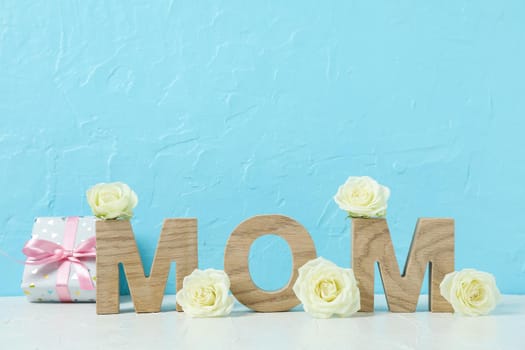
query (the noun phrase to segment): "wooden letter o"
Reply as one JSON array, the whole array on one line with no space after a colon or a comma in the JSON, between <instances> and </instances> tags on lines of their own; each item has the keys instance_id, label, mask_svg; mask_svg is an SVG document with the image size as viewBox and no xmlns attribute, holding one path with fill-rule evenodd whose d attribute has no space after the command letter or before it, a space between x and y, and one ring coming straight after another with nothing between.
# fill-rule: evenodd
<instances>
[{"instance_id":1,"label":"wooden letter o","mask_svg":"<svg viewBox=\"0 0 525 350\"><path fill-rule=\"evenodd\" d=\"M308 261L317 257L314 243L308 232L300 223L289 217L281 215L260 215L249 218L237 226L230 236L225 249L224 268L230 279L232 292L239 302L256 311L263 312L271 312L286 311L300 304L292 289L298 275L298 269ZM250 275L248 262L250 247L257 238L267 234L274 234L286 240L291 249L293 265L292 274L287 284L282 289L275 291L266 291L259 288L255 285Z\"/></svg>"}]
</instances>

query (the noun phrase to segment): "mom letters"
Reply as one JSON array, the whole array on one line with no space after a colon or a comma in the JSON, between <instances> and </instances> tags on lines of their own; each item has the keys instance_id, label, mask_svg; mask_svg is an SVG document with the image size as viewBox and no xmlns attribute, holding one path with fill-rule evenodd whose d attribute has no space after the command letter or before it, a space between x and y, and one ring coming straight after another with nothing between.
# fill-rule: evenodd
<instances>
[{"instance_id":1,"label":"mom letters","mask_svg":"<svg viewBox=\"0 0 525 350\"><path fill-rule=\"evenodd\" d=\"M451 305L439 294L439 285L446 274L454 271L454 220L444 218L420 218L417 223L403 273L400 273L386 219L369 219L353 218L352 223L352 267L358 282L361 296L361 311L372 312L374 305L374 264L378 263L389 310L393 312L414 312L427 266L429 266L429 310L435 312L452 312ZM310 260L316 258L315 245L308 232L297 220L281 215L260 215L249 218L236 227L230 236L225 249L224 268L231 281L231 291L238 301L255 311L266 312L287 311L300 303L291 289L297 278L297 269ZM105 220L96 222L97 258L97 314L110 314L119 313L119 263L123 265L135 310L139 313L160 311L171 262L176 262L176 290L182 289L182 279L198 267L197 220L192 218L172 218L164 221L150 273L146 278L130 222L125 220ZM248 268L248 257L251 244L259 237L267 234L274 234L286 240L292 252L292 272L288 283L278 291L266 291L257 287L252 280ZM178 304L176 310L181 311Z\"/></svg>"}]
</instances>

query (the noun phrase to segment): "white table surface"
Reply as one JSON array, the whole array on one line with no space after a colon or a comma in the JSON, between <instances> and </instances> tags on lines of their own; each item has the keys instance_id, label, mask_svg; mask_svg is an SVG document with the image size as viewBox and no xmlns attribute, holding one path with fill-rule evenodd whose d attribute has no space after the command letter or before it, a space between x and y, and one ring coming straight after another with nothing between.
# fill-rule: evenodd
<instances>
[{"instance_id":1,"label":"white table surface","mask_svg":"<svg viewBox=\"0 0 525 350\"><path fill-rule=\"evenodd\" d=\"M117 315L95 315L95 304L63 304L29 303L22 297L12 297L0 298L0 349L12 350L39 349L148 349L308 349L425 349L468 350L525 349L525 296L513 296L507 295L494 313L489 316L472 318L449 314L430 313L426 311L426 297L421 297L418 312L405 314L386 312L384 296L376 296L376 313L359 313L347 319L314 319L302 311L275 313L254 313L238 305L230 317L213 319L193 319L184 314L174 311L174 296L166 296L163 304L164 312L153 314L134 314L129 298L122 301L122 313Z\"/></svg>"}]
</instances>

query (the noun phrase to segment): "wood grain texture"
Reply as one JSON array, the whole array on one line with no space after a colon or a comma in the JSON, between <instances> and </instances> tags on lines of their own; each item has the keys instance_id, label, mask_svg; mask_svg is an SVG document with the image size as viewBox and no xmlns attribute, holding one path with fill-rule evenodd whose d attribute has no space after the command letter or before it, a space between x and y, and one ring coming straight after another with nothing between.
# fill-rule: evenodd
<instances>
[{"instance_id":1,"label":"wood grain texture","mask_svg":"<svg viewBox=\"0 0 525 350\"><path fill-rule=\"evenodd\" d=\"M225 251L224 264L225 271L231 280L231 291L238 301L255 311L264 312L271 312L286 311L300 304L292 289L298 275L297 269L310 260L316 258L315 245L308 232L303 226L292 218L281 215L261 215L249 218L236 227L229 238ZM251 246L256 239L267 234L274 234L286 240L290 247L293 261L292 274L287 284L282 289L275 291L266 291L257 287L250 276L248 259Z\"/></svg>"},{"instance_id":2,"label":"wood grain texture","mask_svg":"<svg viewBox=\"0 0 525 350\"><path fill-rule=\"evenodd\" d=\"M139 313L150 312L159 312L164 294L171 262L176 262L176 285L177 291L182 288L183 278L191 273L198 265L197 219L185 218L183 219L166 219L163 225L149 277L145 276L143 267L130 222L126 220L105 220L97 221L96 226L97 252L97 302L96 306L97 314L110 314L119 313L119 271L118 264L122 263L124 268L135 310ZM181 311L178 304L176 310Z\"/></svg>"},{"instance_id":3,"label":"wood grain texture","mask_svg":"<svg viewBox=\"0 0 525 350\"><path fill-rule=\"evenodd\" d=\"M453 312L452 306L440 295L439 285L447 273L454 271L454 219L438 218L420 218L417 223L404 270L401 276L386 219L371 219L353 218L352 223L352 267L359 284L361 299L361 311L370 312L374 311L374 274L375 262L378 262L380 273L389 310L393 312L414 312L416 307L427 265L430 265L429 276L429 310L435 312Z\"/></svg>"}]
</instances>

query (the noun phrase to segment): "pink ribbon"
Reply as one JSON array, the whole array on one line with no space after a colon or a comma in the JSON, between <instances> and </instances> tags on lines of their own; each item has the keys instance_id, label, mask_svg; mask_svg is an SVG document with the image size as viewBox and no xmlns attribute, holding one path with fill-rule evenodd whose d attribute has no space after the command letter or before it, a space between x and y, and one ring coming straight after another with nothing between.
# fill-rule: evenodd
<instances>
[{"instance_id":1,"label":"pink ribbon","mask_svg":"<svg viewBox=\"0 0 525 350\"><path fill-rule=\"evenodd\" d=\"M94 290L94 286L88 269L82 261L86 259L96 257L96 240L95 236L91 237L74 248L74 246L79 219L78 217L67 217L65 227L63 245L58 244L44 239L32 239L27 242L22 251L27 257L26 264L35 265L43 265L55 262L59 263L57 274L56 288L60 301L65 302L72 302L69 291L68 284L71 266L75 268L78 276L80 288L84 290Z\"/></svg>"}]
</instances>

